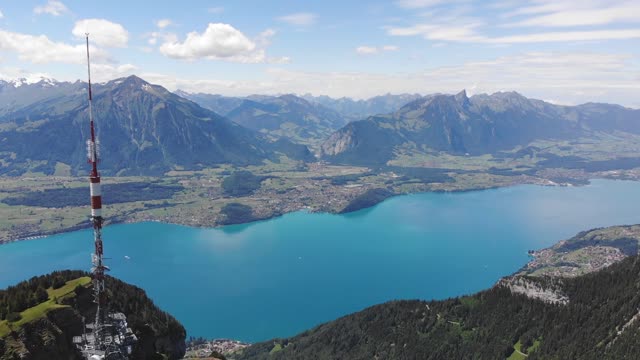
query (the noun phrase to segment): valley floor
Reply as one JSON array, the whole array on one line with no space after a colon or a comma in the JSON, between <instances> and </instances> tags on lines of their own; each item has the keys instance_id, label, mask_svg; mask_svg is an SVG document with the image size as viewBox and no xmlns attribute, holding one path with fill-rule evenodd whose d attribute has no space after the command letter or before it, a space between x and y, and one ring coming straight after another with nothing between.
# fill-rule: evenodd
<instances>
[{"instance_id":1,"label":"valley floor","mask_svg":"<svg viewBox=\"0 0 640 360\"><path fill-rule=\"evenodd\" d=\"M551 186L588 184L591 178L640 180L640 157L633 157L640 145L640 136L624 134L609 134L594 138L565 141L538 141L526 147L490 155L471 156L442 153L399 152L395 159L383 166L361 166L333 165L322 162L304 163L283 157L278 161L237 169L229 166L193 171L172 171L161 177L103 177L103 198L107 223L157 221L199 227L210 227L266 219L297 211L337 213L356 210L373 205L389 196L429 191L470 191L526 184ZM87 178L70 176L67 165L60 163L53 177L37 173L27 173L20 177L0 177L0 243L71 231L89 227L88 215L89 199ZM261 177L260 186L253 192L230 196L223 186L223 180L240 169ZM230 203L243 204L244 213L233 215L224 209ZM383 192L369 192L373 189L383 189Z\"/></svg>"},{"instance_id":2,"label":"valley floor","mask_svg":"<svg viewBox=\"0 0 640 360\"><path fill-rule=\"evenodd\" d=\"M297 211L340 213L346 208L350 211L375 204L385 198L360 201L370 189L384 189L391 195L436 191L470 191L526 184L550 186L587 184L589 179L598 178L640 180L640 169L597 172L588 173L582 170L546 169L535 174L500 175L485 171L443 172L450 180L444 181L397 173L397 169L375 172L366 167L342 166L313 163L301 169L299 165L290 163L272 164L246 169L265 178L258 190L251 194L234 197L226 195L222 187L223 178L234 170L225 167L195 171L174 171L164 178L142 177L107 177L103 181L107 188L103 190L107 223L157 221L199 227L210 227L266 219ZM24 176L18 178L0 177L0 243L20 240L88 228L88 188L86 179L82 177L38 176ZM178 187L179 191L136 201L111 203L108 185L121 186L146 184L160 188ZM58 206L59 194L49 196L49 190L81 193L86 190L87 206L82 199L72 199L78 203L70 206ZM221 211L229 203L238 203L251 207L251 216L232 220ZM39 197L36 204L30 203L21 204L19 198L25 194L34 194Z\"/></svg>"}]
</instances>

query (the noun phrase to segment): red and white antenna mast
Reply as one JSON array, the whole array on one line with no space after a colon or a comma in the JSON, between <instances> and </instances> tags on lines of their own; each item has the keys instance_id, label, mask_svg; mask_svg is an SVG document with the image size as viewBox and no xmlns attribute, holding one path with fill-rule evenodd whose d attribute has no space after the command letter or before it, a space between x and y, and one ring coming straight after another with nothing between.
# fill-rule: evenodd
<instances>
[{"instance_id":1,"label":"red and white antenna mast","mask_svg":"<svg viewBox=\"0 0 640 360\"><path fill-rule=\"evenodd\" d=\"M100 175L97 168L99 151L99 143L96 138L95 132L92 103L91 73L90 68L89 45L89 35L87 32L86 36L88 85L89 116L90 122L90 138L87 142L88 161L91 165L90 179L91 212L91 220L93 225L95 249L94 254L92 254L92 275L93 281L94 301L97 305L96 321L94 326L95 340L97 342L101 341L99 334L105 322L107 313L106 304L105 271L110 270L104 264L103 253L102 230L103 221L102 210Z\"/></svg>"},{"instance_id":2,"label":"red and white antenna mast","mask_svg":"<svg viewBox=\"0 0 640 360\"><path fill-rule=\"evenodd\" d=\"M92 278L94 301L97 305L96 309L95 321L91 327L87 326L85 330L92 329L81 336L77 336L72 339L86 360L99 359L126 360L132 353L132 346L137 342L137 338L126 322L126 316L122 313L109 313L105 283L105 272L110 269L104 264L102 235L103 223L100 176L97 166L99 159L99 143L96 136L93 113L90 60L89 49L89 34L86 32L87 69L88 79L88 93L90 129L90 138L87 142L88 161L91 165L90 177L91 219L94 231L94 243L95 249L92 255Z\"/></svg>"}]
</instances>

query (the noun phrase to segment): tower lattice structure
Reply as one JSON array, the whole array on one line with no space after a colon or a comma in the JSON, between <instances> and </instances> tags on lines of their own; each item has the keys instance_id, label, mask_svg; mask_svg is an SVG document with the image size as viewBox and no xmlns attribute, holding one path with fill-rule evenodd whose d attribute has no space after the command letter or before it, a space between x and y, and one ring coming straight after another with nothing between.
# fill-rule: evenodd
<instances>
[{"instance_id":1,"label":"tower lattice structure","mask_svg":"<svg viewBox=\"0 0 640 360\"><path fill-rule=\"evenodd\" d=\"M105 272L109 270L104 263L104 257L102 235L102 228L104 220L102 213L102 204L100 175L98 171L99 151L99 143L96 136L94 122L93 109L92 102L93 98L92 93L88 34L86 34L87 60L88 84L89 115L90 123L90 138L87 142L87 154L91 169L89 178L90 182L91 210L91 220L94 232L94 252L92 255L92 276L94 301L97 305L97 309L94 326L94 331L96 346L100 346L104 344L106 334L107 314L108 316L105 281Z\"/></svg>"}]
</instances>

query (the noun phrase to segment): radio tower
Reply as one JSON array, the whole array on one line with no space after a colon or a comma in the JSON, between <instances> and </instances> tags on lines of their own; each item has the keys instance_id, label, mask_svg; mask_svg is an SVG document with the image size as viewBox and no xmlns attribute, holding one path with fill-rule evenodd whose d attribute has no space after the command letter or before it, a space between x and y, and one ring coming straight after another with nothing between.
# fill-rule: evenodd
<instances>
[{"instance_id":1,"label":"radio tower","mask_svg":"<svg viewBox=\"0 0 640 360\"><path fill-rule=\"evenodd\" d=\"M97 169L98 157L98 145L95 134L94 122L92 108L92 96L88 33L86 35L87 59L88 83L89 117L90 121L90 138L87 142L88 161L91 165L90 179L91 212L91 219L94 231L94 241L95 251L92 257L93 268L92 266L93 281L94 301L97 305L95 324L96 335L95 342L102 340L103 332L99 330L102 328L105 322L106 300L106 294L104 280L105 270L110 270L104 265L103 258L102 225L103 224L102 209L100 176Z\"/></svg>"},{"instance_id":2,"label":"radio tower","mask_svg":"<svg viewBox=\"0 0 640 360\"><path fill-rule=\"evenodd\" d=\"M87 142L88 161L91 165L90 179L91 213L91 220L94 231L94 252L92 256L92 280L94 301L97 306L94 324L87 324L86 334L74 337L73 341L86 359L125 360L131 354L133 345L138 340L127 324L125 315L121 313L110 313L108 309L107 296L105 285L105 272L110 269L104 265L102 234L102 227L103 223L100 176L97 167L99 159L99 142L96 138L93 115L91 78L89 48L89 35L87 32L86 37L89 112L90 126L90 138Z\"/></svg>"}]
</instances>

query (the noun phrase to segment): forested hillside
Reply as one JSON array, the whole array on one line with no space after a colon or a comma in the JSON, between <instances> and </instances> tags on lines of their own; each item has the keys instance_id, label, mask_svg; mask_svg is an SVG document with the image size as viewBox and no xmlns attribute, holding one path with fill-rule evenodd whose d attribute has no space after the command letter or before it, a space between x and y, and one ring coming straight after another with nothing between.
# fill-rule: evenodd
<instances>
[{"instance_id":1,"label":"forested hillside","mask_svg":"<svg viewBox=\"0 0 640 360\"><path fill-rule=\"evenodd\" d=\"M73 337L82 333L82 318L91 319L95 317L95 306L87 272L78 271L61 271L28 280L0 292L0 360L24 359L33 360L80 359L71 341ZM179 359L184 355L186 332L182 325L174 318L160 309L148 298L143 290L108 276L106 284L108 290L110 307L112 311L125 313L129 324L139 340L134 348L134 359L149 359L156 355L166 359Z\"/></svg>"},{"instance_id":2,"label":"forested hillside","mask_svg":"<svg viewBox=\"0 0 640 360\"><path fill-rule=\"evenodd\" d=\"M503 282L490 289L471 296L440 301L397 301L375 306L317 327L292 338L269 341L246 348L236 359L502 359L510 357L517 349L528 355L527 359L636 359L640 351L640 264L636 255L598 272L571 279L543 278L524 278L531 288L535 287L562 292L570 301L565 305L548 303L515 293Z\"/></svg>"}]
</instances>

